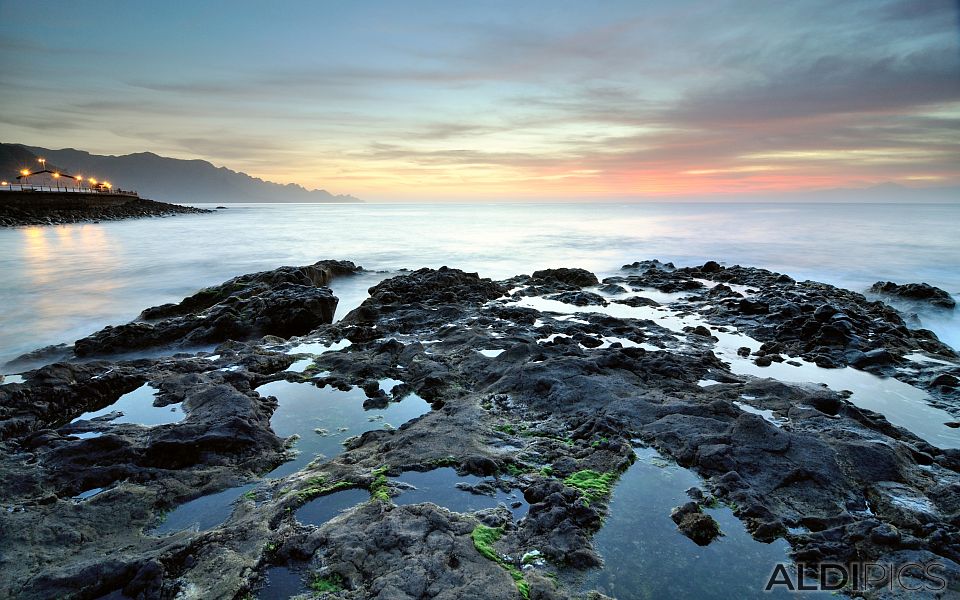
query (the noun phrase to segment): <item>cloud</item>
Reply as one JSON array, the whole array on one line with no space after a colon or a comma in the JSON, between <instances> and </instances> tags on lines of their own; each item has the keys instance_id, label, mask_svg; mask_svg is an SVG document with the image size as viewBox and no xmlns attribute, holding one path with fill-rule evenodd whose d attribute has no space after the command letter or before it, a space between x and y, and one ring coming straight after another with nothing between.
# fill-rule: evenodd
<instances>
[{"instance_id":1,"label":"cloud","mask_svg":"<svg viewBox=\"0 0 960 600\"><path fill-rule=\"evenodd\" d=\"M904 57L885 57L868 62L851 60L837 56L822 57L807 65L800 65L785 69L754 84L697 90L679 102L668 114L670 120L701 125L757 124L772 120L805 118L844 113L897 112L927 105L960 101L960 64L954 51L939 49L916 52Z\"/></svg>"},{"instance_id":2,"label":"cloud","mask_svg":"<svg viewBox=\"0 0 960 600\"><path fill-rule=\"evenodd\" d=\"M947 29L955 28L957 24L957 3L953 0L896 0L883 5L879 9L871 8L870 13L884 20L897 22L912 21L928 21L930 25Z\"/></svg>"},{"instance_id":3,"label":"cloud","mask_svg":"<svg viewBox=\"0 0 960 600\"><path fill-rule=\"evenodd\" d=\"M323 186L323 177L337 177L375 186L413 181L428 189L437 182L478 183L536 181L591 185L608 193L679 189L711 183L719 189L859 183L901 178L910 181L960 181L960 54L955 3L943 1L799 2L758 10L754 2L719 0L715 4L610 3L589 12L578 3L469 8L414 16L384 4L379 22L339 32L311 24L311 36L277 42L290 52L253 56L234 41L260 32L239 30L230 40L209 39L195 61L178 69L120 68L108 77L90 77L81 69L67 93L48 69L31 70L0 96L14 110L0 118L9 131L34 131L44 144L149 149L183 157L202 157L271 178L309 177L302 183ZM63 142L45 142L60 134Z\"/></svg>"}]
</instances>

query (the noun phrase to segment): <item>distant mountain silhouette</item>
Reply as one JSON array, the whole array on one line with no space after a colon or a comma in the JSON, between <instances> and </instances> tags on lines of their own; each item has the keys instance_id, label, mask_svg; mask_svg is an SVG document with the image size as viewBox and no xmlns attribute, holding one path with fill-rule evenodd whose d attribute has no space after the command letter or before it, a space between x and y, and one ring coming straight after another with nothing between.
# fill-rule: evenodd
<instances>
[{"instance_id":1,"label":"distant mountain silhouette","mask_svg":"<svg viewBox=\"0 0 960 600\"><path fill-rule=\"evenodd\" d=\"M38 168L37 157L45 157L48 167L56 167L70 173L109 179L116 187L135 190L144 198L177 203L288 202L312 202L331 203L362 202L356 198L348 195L334 195L324 190L309 190L299 185L273 183L222 167L216 167L205 160L183 160L159 156L148 152L117 156L96 155L70 148L58 150L4 143L0 147L0 177L8 180L16 176L20 168Z\"/></svg>"}]
</instances>

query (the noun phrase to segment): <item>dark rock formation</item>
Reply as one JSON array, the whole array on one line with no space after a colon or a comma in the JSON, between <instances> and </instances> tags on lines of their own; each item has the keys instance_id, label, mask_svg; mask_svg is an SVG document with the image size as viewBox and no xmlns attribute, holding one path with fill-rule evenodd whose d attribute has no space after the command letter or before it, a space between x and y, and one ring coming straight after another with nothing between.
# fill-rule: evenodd
<instances>
[{"instance_id":1,"label":"dark rock formation","mask_svg":"<svg viewBox=\"0 0 960 600\"><path fill-rule=\"evenodd\" d=\"M547 283L560 283L579 288L600 284L595 275L583 269L575 268L557 268L555 269L547 269L534 272L531 279L536 283L546 282Z\"/></svg>"},{"instance_id":2,"label":"dark rock formation","mask_svg":"<svg viewBox=\"0 0 960 600\"><path fill-rule=\"evenodd\" d=\"M415 270L380 282L363 304L338 323L329 323L336 300L323 287L332 276L354 272L352 263L324 263L239 277L174 304L149 309L121 336L107 330L85 339L90 352L134 347L136 337L171 346L222 338L215 355L183 353L156 358L52 364L24 374L24 382L0 385L0 505L7 508L0 529L0 597L97 597L119 591L148 598L195 597L232 598L255 594L266 568L286 566L342 598L545 598L567 600L578 595L564 583L601 564L590 538L604 524L610 492L635 459L634 445L655 446L664 459L698 472L704 483L672 516L681 531L699 545L709 543L720 531L703 507L722 501L761 542L785 536L797 561L939 561L950 586L960 586L960 449L939 447L851 402L842 390L752 377L732 370L732 361L795 362L799 358L881 372L931 389L932 401L957 410L957 356L931 334L909 329L894 309L851 292L762 270L708 263L695 269L640 261L606 282L609 291L580 289L597 281L579 270L550 270L498 282L450 268ZM360 387L359 405L383 407L411 392L430 402L434 409L405 423L348 433L340 455L315 459L286 478L257 479L290 455L269 422L280 399L260 395L259 386L276 380L343 390ZM517 520L506 506L461 515L430 503L396 506L401 472L440 467L484 477L473 492L511 491L530 503L525 517ZM185 419L154 427L96 419L71 423L83 411L103 409L145 381L157 389L156 407L181 401ZM171 508L216 491L229 497L220 523L208 529L155 536L150 528ZM605 305L627 288L681 290L685 295L658 308L664 315L698 315L702 322L671 330L643 318L623 317L624 305ZM295 515L303 503L343 491L369 490L370 498L320 524L299 523ZM286 371L295 358L281 351L294 343L281 338L308 333L314 341L352 340L350 347L314 355L305 371ZM568 312L543 313L522 303L530 296L553 296ZM763 343L741 338L721 353L723 333L745 332ZM939 362L915 362L905 357L922 351ZM380 390L384 379L402 380L388 395ZM229 487L256 481L244 494ZM77 493L103 491L75 501Z\"/></svg>"},{"instance_id":3,"label":"dark rock formation","mask_svg":"<svg viewBox=\"0 0 960 600\"><path fill-rule=\"evenodd\" d=\"M911 329L896 309L882 302L871 301L858 293L817 282L797 283L790 277L762 269L737 266L723 267L711 261L700 267L666 269L657 261L628 264L622 276L608 278L604 281L638 288L651 287L659 290L700 289L703 279L719 283L704 293L691 293L686 300L692 306L709 305L701 314L714 325L735 327L765 343L756 363L762 366L777 360L780 354L802 358L827 368L850 366L884 376L894 376L924 388L950 403L960 400L960 396L931 384L940 374L955 375L956 367L939 368L929 364L920 365L914 374L902 368L904 355L919 352L957 359L956 353L938 340L932 332L921 329ZM740 286L752 291L748 297L728 286Z\"/></svg>"},{"instance_id":4,"label":"dark rock formation","mask_svg":"<svg viewBox=\"0 0 960 600\"><path fill-rule=\"evenodd\" d=\"M697 502L689 502L671 511L671 518L677 525L679 530L698 545L705 546L722 534L718 524L710 515L705 514Z\"/></svg>"},{"instance_id":5,"label":"dark rock formation","mask_svg":"<svg viewBox=\"0 0 960 600\"><path fill-rule=\"evenodd\" d=\"M325 285L334 276L358 271L357 267L349 262L323 261L306 267L282 267L275 270L241 276L214 287L204 289L180 302L147 309L141 314L142 321L107 328L75 342L74 351L77 356L118 353L174 344L186 346L221 342L227 340L244 340L267 335L286 337L306 334L321 325L332 323L337 300Z\"/></svg>"},{"instance_id":6,"label":"dark rock formation","mask_svg":"<svg viewBox=\"0 0 960 600\"><path fill-rule=\"evenodd\" d=\"M51 225L94 221L117 220L133 218L162 217L180 214L194 214L209 213L213 211L133 197L108 194L92 194L59 192L42 192L38 191L22 192L0 191L0 227Z\"/></svg>"},{"instance_id":7,"label":"dark rock formation","mask_svg":"<svg viewBox=\"0 0 960 600\"><path fill-rule=\"evenodd\" d=\"M880 295L889 296L905 300L925 303L935 307L953 310L956 305L955 300L944 290L925 283L912 283L900 285L889 281L885 282L877 282L870 287L869 292Z\"/></svg>"}]
</instances>

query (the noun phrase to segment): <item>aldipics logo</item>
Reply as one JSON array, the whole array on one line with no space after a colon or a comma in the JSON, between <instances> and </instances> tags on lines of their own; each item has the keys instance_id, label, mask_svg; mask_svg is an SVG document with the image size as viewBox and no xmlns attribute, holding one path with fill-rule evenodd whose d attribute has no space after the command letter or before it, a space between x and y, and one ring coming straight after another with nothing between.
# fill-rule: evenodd
<instances>
[{"instance_id":1,"label":"aldipics logo","mask_svg":"<svg viewBox=\"0 0 960 600\"><path fill-rule=\"evenodd\" d=\"M816 591L837 591L856 592L877 591L881 589L904 592L934 592L946 589L945 564L934 561L926 563L917 563L909 562L900 564L873 562L798 564L777 563L763 590L768 591L780 589L793 592ZM816 573L815 577L805 575L805 573Z\"/></svg>"}]
</instances>

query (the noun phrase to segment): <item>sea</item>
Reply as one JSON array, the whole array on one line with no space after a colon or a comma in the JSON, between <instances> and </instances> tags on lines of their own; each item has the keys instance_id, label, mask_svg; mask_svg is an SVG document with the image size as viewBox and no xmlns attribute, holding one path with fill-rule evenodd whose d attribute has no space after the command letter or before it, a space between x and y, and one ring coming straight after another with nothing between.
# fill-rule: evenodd
<instances>
[{"instance_id":1,"label":"sea","mask_svg":"<svg viewBox=\"0 0 960 600\"><path fill-rule=\"evenodd\" d=\"M211 214L0 230L0 364L42 346L72 342L107 325L129 322L147 307L179 300L205 286L216 284L239 274L330 259L349 259L371 271L367 275L335 281L332 287L341 300L338 317L361 302L370 286L402 269L450 266L498 279L549 267L582 267L606 277L628 262L655 258L685 267L713 259L725 265L756 266L864 292L874 281L926 282L960 295L960 204L750 204L746 203L436 204L232 204ZM960 349L960 310L919 312L915 325L931 329L945 342Z\"/></svg>"},{"instance_id":2,"label":"sea","mask_svg":"<svg viewBox=\"0 0 960 600\"><path fill-rule=\"evenodd\" d=\"M624 263L656 258L682 267L707 261L756 266L862 291L878 280L928 283L960 294L960 206L867 204L603 204L355 204L233 204L214 213L139 220L0 230L0 363L42 346L71 342L107 325L129 322L146 307L179 300L197 290L240 274L327 259L349 259L369 270L360 275L335 279L330 286L339 298L337 319L362 302L370 286L403 270L448 265L498 279L549 267L584 267L603 277L616 273ZM636 462L622 475L612 494L605 524L592 540L605 565L564 583L573 589L596 589L623 600L665 597L682 599L781 598L789 593L760 591L777 564L789 564L789 545L783 538L768 544L754 540L729 506L707 507L725 535L703 548L679 534L669 515L672 508L687 501L687 488L705 485L700 477L650 448L638 446ZM941 448L960 448L957 432L945 424L954 417L928 404L926 393L901 382L850 369L823 370L813 364L758 366L736 354L747 339L718 332L717 354L739 374L828 383L834 389L851 389L850 402L877 411ZM376 426L360 403L323 403L324 395L345 393L282 380L257 389L277 397L281 406L270 421L280 436L304 432L298 447L303 453L265 476L281 478L320 454L330 455L341 451L340 439L308 435L318 415L350 429ZM263 482L257 479L180 505L149 536L188 528L210 529L227 520L238 498ZM455 489L459 475L451 468L428 473L439 480L433 488L418 481L417 488L435 496L399 496L397 503L430 500L456 510L474 510L454 502L477 498ZM183 413L143 405L155 392L145 385L103 411L122 409L126 418L149 425L181 418ZM296 516L318 524L368 498L367 491L350 490L318 498ZM960 348L960 311L928 310L909 318L913 326L929 328L955 348ZM269 568L260 598L283 598L304 590L303 574L280 565ZM398 424L430 409L425 401L414 396L394 405L390 419ZM648 316L664 326L683 327L680 316L653 312ZM289 351L297 354L318 343L304 343ZM78 495L78 502L103 490L96 488ZM740 409L771 417L738 402Z\"/></svg>"}]
</instances>

